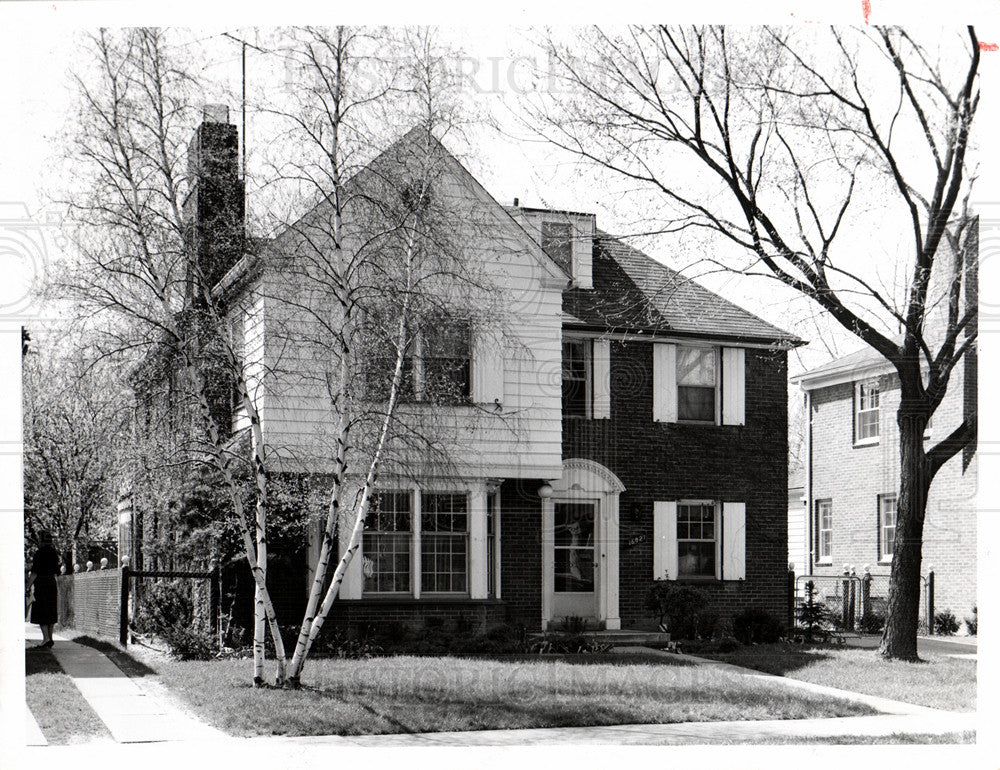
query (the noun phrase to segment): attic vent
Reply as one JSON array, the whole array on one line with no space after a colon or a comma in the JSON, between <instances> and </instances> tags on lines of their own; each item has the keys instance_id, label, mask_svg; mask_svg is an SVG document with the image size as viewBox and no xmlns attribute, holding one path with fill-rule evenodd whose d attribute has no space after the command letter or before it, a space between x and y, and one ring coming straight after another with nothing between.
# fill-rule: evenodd
<instances>
[{"instance_id":1,"label":"attic vent","mask_svg":"<svg viewBox=\"0 0 1000 770\"><path fill-rule=\"evenodd\" d=\"M568 273L572 275L572 226L567 222L543 221L541 225L541 248Z\"/></svg>"}]
</instances>

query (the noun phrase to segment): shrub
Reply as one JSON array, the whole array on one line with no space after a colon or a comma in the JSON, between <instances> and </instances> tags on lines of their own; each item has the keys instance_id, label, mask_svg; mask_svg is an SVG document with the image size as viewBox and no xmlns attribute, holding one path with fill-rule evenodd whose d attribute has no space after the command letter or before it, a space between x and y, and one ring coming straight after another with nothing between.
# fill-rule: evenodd
<instances>
[{"instance_id":1,"label":"shrub","mask_svg":"<svg viewBox=\"0 0 1000 770\"><path fill-rule=\"evenodd\" d=\"M695 586L680 584L667 580L655 580L647 590L646 603L647 609L657 616L661 625L666 620L668 630L675 639L693 639L698 636L703 617L708 618L707 606L710 598L706 591Z\"/></svg>"},{"instance_id":2,"label":"shrub","mask_svg":"<svg viewBox=\"0 0 1000 770\"><path fill-rule=\"evenodd\" d=\"M969 635L977 636L978 626L978 613L977 606L973 606L972 611L972 617L966 617L964 621Z\"/></svg>"},{"instance_id":3,"label":"shrub","mask_svg":"<svg viewBox=\"0 0 1000 770\"><path fill-rule=\"evenodd\" d=\"M817 596L818 592L814 581L810 580L804 585L805 600L796 610L797 621L805 628L806 636L809 641L813 641L817 637L825 637L827 633L827 627L831 621L831 614L825 603Z\"/></svg>"},{"instance_id":4,"label":"shrub","mask_svg":"<svg viewBox=\"0 0 1000 770\"><path fill-rule=\"evenodd\" d=\"M934 623L935 633L939 635L948 636L954 635L959 629L959 624L956 617L952 611L946 609L935 614Z\"/></svg>"},{"instance_id":5,"label":"shrub","mask_svg":"<svg viewBox=\"0 0 1000 770\"><path fill-rule=\"evenodd\" d=\"M196 626L193 606L188 585L179 580L153 583L146 586L138 610L132 624L135 631L159 637L167 644L172 654L184 660L202 660L211 658L217 651L217 642L210 632Z\"/></svg>"},{"instance_id":6,"label":"shrub","mask_svg":"<svg viewBox=\"0 0 1000 770\"><path fill-rule=\"evenodd\" d=\"M733 636L743 644L764 643L773 643L779 641L785 634L784 624L769 611L759 608L748 608L734 617L733 622Z\"/></svg>"},{"instance_id":7,"label":"shrub","mask_svg":"<svg viewBox=\"0 0 1000 770\"><path fill-rule=\"evenodd\" d=\"M861 631L868 634L874 634L881 633L884 629L886 618L885 614L874 610L869 610L863 616L860 623Z\"/></svg>"}]
</instances>

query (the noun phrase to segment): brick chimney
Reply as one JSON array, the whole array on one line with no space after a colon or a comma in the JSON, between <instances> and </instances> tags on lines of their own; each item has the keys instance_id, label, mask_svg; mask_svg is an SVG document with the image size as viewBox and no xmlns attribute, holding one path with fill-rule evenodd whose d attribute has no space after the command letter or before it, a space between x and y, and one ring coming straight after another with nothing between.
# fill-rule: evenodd
<instances>
[{"instance_id":1,"label":"brick chimney","mask_svg":"<svg viewBox=\"0 0 1000 770\"><path fill-rule=\"evenodd\" d=\"M188 166L193 185L184 206L191 259L196 261L208 286L214 286L221 278L242 256L245 244L244 182L239 175L239 139L237 127L229 123L229 111L226 105L205 105L202 122L196 129L188 150ZM201 291L196 283L198 271L188 269L188 298L196 304L200 303Z\"/></svg>"}]
</instances>

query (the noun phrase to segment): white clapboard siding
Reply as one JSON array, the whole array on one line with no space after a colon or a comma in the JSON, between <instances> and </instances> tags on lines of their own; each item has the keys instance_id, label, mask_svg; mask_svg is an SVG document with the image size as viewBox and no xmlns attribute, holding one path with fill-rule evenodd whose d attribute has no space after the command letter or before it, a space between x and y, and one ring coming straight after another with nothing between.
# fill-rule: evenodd
<instances>
[{"instance_id":1,"label":"white clapboard siding","mask_svg":"<svg viewBox=\"0 0 1000 770\"><path fill-rule=\"evenodd\" d=\"M746 521L745 502L723 502L722 580L741 580L746 578L746 557L745 553Z\"/></svg>"},{"instance_id":2,"label":"white clapboard siding","mask_svg":"<svg viewBox=\"0 0 1000 770\"><path fill-rule=\"evenodd\" d=\"M593 344L593 419L609 419L611 415L611 385L610 356L610 341L605 339L594 339Z\"/></svg>"},{"instance_id":3,"label":"white clapboard siding","mask_svg":"<svg viewBox=\"0 0 1000 770\"><path fill-rule=\"evenodd\" d=\"M674 343L654 343L653 348L653 420L660 422L677 422L676 347Z\"/></svg>"},{"instance_id":4,"label":"white clapboard siding","mask_svg":"<svg viewBox=\"0 0 1000 770\"><path fill-rule=\"evenodd\" d=\"M472 357L472 396L476 403L490 405L504 403L504 387L505 367L503 341L503 334L497 330L480 327L475 330L474 335Z\"/></svg>"},{"instance_id":5,"label":"white clapboard siding","mask_svg":"<svg viewBox=\"0 0 1000 770\"><path fill-rule=\"evenodd\" d=\"M562 458L561 373L562 290L566 279L539 254L537 245L476 182L456 172L438 180L439 195L459 195L455 200L468 206L471 226L463 236L463 257L481 285L494 284L503 295L490 298L499 307L498 326L502 324L502 360L488 366L476 366L479 350L474 350L471 370L473 397L484 406L500 400L500 408L442 407L408 404L399 413L437 410L452 473L479 477L550 478L560 475ZM291 302L269 301L268 332L265 338L268 365L275 373L268 381L266 421L270 445L289 470L296 465L311 470L328 470L333 454L333 419L323 377L327 359L318 345L296 345L296 338L322 339L324 332L301 306L317 307L316 284L309 285L278 265L267 273L269 298L288 296ZM269 332L272 322L281 330L273 335ZM482 309L487 318L492 309Z\"/></svg>"},{"instance_id":6,"label":"white clapboard siding","mask_svg":"<svg viewBox=\"0 0 1000 770\"><path fill-rule=\"evenodd\" d=\"M745 350L741 348L727 348L722 349L723 402L722 421L724 425L745 425Z\"/></svg>"},{"instance_id":7,"label":"white clapboard siding","mask_svg":"<svg viewBox=\"0 0 1000 770\"><path fill-rule=\"evenodd\" d=\"M668 578L674 580L678 575L677 516L677 503L673 501L658 501L654 503L653 552L653 580Z\"/></svg>"}]
</instances>

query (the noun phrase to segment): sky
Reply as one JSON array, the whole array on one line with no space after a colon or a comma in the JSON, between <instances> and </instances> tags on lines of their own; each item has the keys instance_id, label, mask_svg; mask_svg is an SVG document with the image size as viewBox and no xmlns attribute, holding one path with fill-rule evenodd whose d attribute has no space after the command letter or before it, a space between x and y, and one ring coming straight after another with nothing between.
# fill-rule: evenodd
<instances>
[{"instance_id":1,"label":"sky","mask_svg":"<svg viewBox=\"0 0 1000 770\"><path fill-rule=\"evenodd\" d=\"M521 2L486 5L453 2L415 5L368 3L339 11L345 18L331 18L330 7L295 3L242 3L240 7L202 3L136 3L123 1L107 3L0 2L0 218L0 495L0 561L8 566L0 585L3 618L13 617L22 600L16 567L21 560L19 336L20 325L59 324L55 313L39 305L33 292L48 263L60 254L63 244L54 225L59 213L46 201L43 184L58 172L54 159L74 108L69 81L78 31L98 25L161 24L195 27L214 60L206 72L221 82L238 83L239 67L237 44L217 36L222 30L246 30L249 26L314 22L446 23L464 26L447 31L464 47L486 101L501 115L504 104L513 104L522 56L531 53L522 31L535 25L587 21L609 23L660 18L668 6L672 21L760 21L801 24L836 21L863 25L866 6L872 24L902 21L931 25L952 23L963 13L976 20L982 42L1000 43L995 2L910 3L874 0L821 5L798 2L731 3L705 2L673 8L661 2L600 4L559 1L542 7ZM471 170L498 200L595 212L599 226L612 232L627 219L608 190L581 182L572 168L549 147L481 132ZM1000 330L1000 305L994 299L1000 261L990 258L1000 251L1000 190L994 151L988 145L982 154L977 197L982 217L981 378L986 389L997 377L996 331ZM733 276L702 278L706 285L779 326L787 326L809 340L817 337L802 320L812 313L804 301ZM981 399L981 570L988 570L998 529L992 500L1000 499L995 448L996 403ZM984 51L982 69L984 101L977 120L989 139L997 134L996 89L1000 51ZM8 704L23 698L23 685L13 676L0 677L0 700ZM829 356L816 341L790 367L817 366ZM651 255L677 267L678 251L667 242L650 249ZM987 634L999 604L984 590L980 600ZM16 630L8 626L0 636L5 654L20 653ZM985 656L980 665L981 682L997 676L997 665ZM856 341L839 337L839 349L843 354L857 347ZM867 246L863 233L857 236L859 253ZM816 755L802 758L818 767Z\"/></svg>"}]
</instances>

